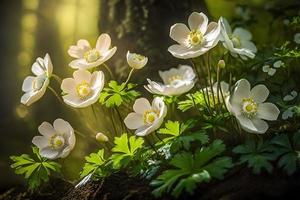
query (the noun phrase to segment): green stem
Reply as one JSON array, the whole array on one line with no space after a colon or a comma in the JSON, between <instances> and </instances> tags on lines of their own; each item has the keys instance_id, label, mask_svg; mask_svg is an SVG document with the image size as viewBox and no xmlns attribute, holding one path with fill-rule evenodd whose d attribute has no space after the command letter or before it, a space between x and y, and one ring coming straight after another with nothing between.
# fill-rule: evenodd
<instances>
[{"instance_id":1,"label":"green stem","mask_svg":"<svg viewBox=\"0 0 300 200\"><path fill-rule=\"evenodd\" d=\"M51 77L53 77L59 84L60 86L62 84L62 80L58 75L54 74L52 74Z\"/></svg>"},{"instance_id":2,"label":"green stem","mask_svg":"<svg viewBox=\"0 0 300 200\"><path fill-rule=\"evenodd\" d=\"M220 110L221 113L222 111L222 105L220 99L220 91L219 93L220 89L222 91L221 85L220 82L220 68L218 65L217 70L217 97L218 103Z\"/></svg>"},{"instance_id":3,"label":"green stem","mask_svg":"<svg viewBox=\"0 0 300 200\"><path fill-rule=\"evenodd\" d=\"M124 126L126 131L127 131L128 134L129 132L129 131L125 123L124 122L124 121L117 107L115 107L115 109L118 115L121 125L122 123L122 128Z\"/></svg>"},{"instance_id":4,"label":"green stem","mask_svg":"<svg viewBox=\"0 0 300 200\"><path fill-rule=\"evenodd\" d=\"M208 52L207 54L206 67L207 69L209 82L212 95L214 107L215 107L216 104L214 94L212 82L211 69L211 67L209 63L210 57Z\"/></svg>"},{"instance_id":5,"label":"green stem","mask_svg":"<svg viewBox=\"0 0 300 200\"><path fill-rule=\"evenodd\" d=\"M112 79L115 79L114 75L108 66L104 63L102 65L104 66L109 73Z\"/></svg>"},{"instance_id":6,"label":"green stem","mask_svg":"<svg viewBox=\"0 0 300 200\"><path fill-rule=\"evenodd\" d=\"M63 104L64 104L63 100L61 99L61 95L60 97L57 93L52 87L48 86L49 89L59 101Z\"/></svg>"},{"instance_id":7,"label":"green stem","mask_svg":"<svg viewBox=\"0 0 300 200\"><path fill-rule=\"evenodd\" d=\"M86 135L74 129L74 133L81 136L81 137L86 138Z\"/></svg>"},{"instance_id":8,"label":"green stem","mask_svg":"<svg viewBox=\"0 0 300 200\"><path fill-rule=\"evenodd\" d=\"M113 110L111 110L111 121L113 125L114 133L115 131L114 135L117 136L118 135L116 125L115 127L115 122L113 114Z\"/></svg>"},{"instance_id":9,"label":"green stem","mask_svg":"<svg viewBox=\"0 0 300 200\"><path fill-rule=\"evenodd\" d=\"M199 88L201 89L204 99L204 101L206 105L206 107L209 113L211 113L209 103L207 101L205 93L202 87L200 86ZM191 63L196 73L198 81L200 82L200 75L195 64L194 63L192 59L191 62ZM192 93L191 96L194 104L194 106L196 106ZM206 85L206 81L204 79L204 81ZM201 113L199 110L200 114L201 114ZM209 102L209 99L208 100Z\"/></svg>"},{"instance_id":10,"label":"green stem","mask_svg":"<svg viewBox=\"0 0 300 200\"><path fill-rule=\"evenodd\" d=\"M131 77L134 70L133 68L131 69L126 81L125 80L125 84L126 86L129 81Z\"/></svg>"}]
</instances>

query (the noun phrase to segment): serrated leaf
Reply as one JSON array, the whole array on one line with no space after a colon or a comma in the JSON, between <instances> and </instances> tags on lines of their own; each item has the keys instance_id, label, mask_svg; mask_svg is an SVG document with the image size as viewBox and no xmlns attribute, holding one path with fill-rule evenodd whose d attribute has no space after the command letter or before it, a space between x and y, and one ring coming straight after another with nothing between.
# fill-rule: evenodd
<instances>
[{"instance_id":1,"label":"serrated leaf","mask_svg":"<svg viewBox=\"0 0 300 200\"><path fill-rule=\"evenodd\" d=\"M164 170L161 175L151 182L152 187L153 186L157 188L152 192L156 197L160 197L164 193L170 193L177 198L182 192L184 190L192 194L198 183L205 182L209 182L213 178L222 179L227 170L232 167L232 163L231 158L227 157L219 157L225 149L225 145L220 140L216 140L210 145L197 150L195 154L193 154L186 152L180 153L175 155L169 163L173 169Z\"/></svg>"},{"instance_id":2,"label":"serrated leaf","mask_svg":"<svg viewBox=\"0 0 300 200\"><path fill-rule=\"evenodd\" d=\"M273 147L268 141L264 142L262 139L257 142L253 140L249 140L244 144L236 146L233 150L234 153L239 154L240 154L240 163L247 163L247 167L252 168L253 173L258 175L261 171L263 169L270 173L273 171L273 167L271 163L271 161L275 160L277 156L273 153Z\"/></svg>"},{"instance_id":3,"label":"serrated leaf","mask_svg":"<svg viewBox=\"0 0 300 200\"><path fill-rule=\"evenodd\" d=\"M59 172L61 166L57 163L53 161L50 161L40 156L38 148L34 147L33 146L32 151L36 159L34 159L28 155L27 154L23 154L19 156L10 156L10 158L13 162L11 166L15 171L16 174L23 174L25 179L27 180L30 189L35 189L43 182L44 182L48 181L50 174L51 176L51 171L54 172Z\"/></svg>"},{"instance_id":4,"label":"serrated leaf","mask_svg":"<svg viewBox=\"0 0 300 200\"><path fill-rule=\"evenodd\" d=\"M104 88L100 95L99 102L109 108L114 107L118 107L122 105L124 101L128 103L135 100L140 94L137 91L133 90L135 86L134 84L127 84L123 83L120 85L115 81L111 80L108 85L109 87Z\"/></svg>"},{"instance_id":5,"label":"serrated leaf","mask_svg":"<svg viewBox=\"0 0 300 200\"><path fill-rule=\"evenodd\" d=\"M97 153L92 153L88 156L85 157L86 163L85 163L82 171L80 175L81 177L82 178L90 174L91 173L93 173L103 165L106 161L106 159L104 157L104 149L100 149Z\"/></svg>"},{"instance_id":6,"label":"serrated leaf","mask_svg":"<svg viewBox=\"0 0 300 200\"><path fill-rule=\"evenodd\" d=\"M299 146L300 133L298 132L297 132L293 134L292 140L292 142L286 134L282 134L278 135L271 141L274 146L274 154L279 157L278 166L283 169L286 173L290 175L296 172L300 160L299 156L300 144Z\"/></svg>"},{"instance_id":7,"label":"serrated leaf","mask_svg":"<svg viewBox=\"0 0 300 200\"><path fill-rule=\"evenodd\" d=\"M140 137L132 136L128 138L128 136L127 134L123 134L119 137L115 137L114 141L115 145L112 149L113 155L112 154L111 159L113 162L113 167L116 169L127 166L127 165L134 156L138 149L141 148L144 142L144 140Z\"/></svg>"}]
</instances>

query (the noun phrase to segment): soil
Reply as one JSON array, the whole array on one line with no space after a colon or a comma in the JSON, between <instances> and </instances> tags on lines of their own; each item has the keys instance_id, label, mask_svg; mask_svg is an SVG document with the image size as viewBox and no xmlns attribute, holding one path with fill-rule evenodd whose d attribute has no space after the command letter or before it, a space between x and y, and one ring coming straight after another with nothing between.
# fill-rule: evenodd
<instances>
[{"instance_id":1,"label":"soil","mask_svg":"<svg viewBox=\"0 0 300 200\"><path fill-rule=\"evenodd\" d=\"M0 195L0 200L21 200L25 199L40 200L110 200L152 200L156 199L151 194L152 189L147 181L137 178L130 177L124 173L117 173L99 181L91 181L84 185L76 188L70 183L59 179L53 180L48 184L43 186L39 191L32 194L26 192L25 188L19 187L13 188ZM245 169L237 169L226 176L226 178L222 181L217 180L207 184L200 185L193 195L184 194L178 199L189 200L197 199L206 200L213 200L217 199L222 200L228 200L253 199L257 200L264 199L268 199L277 200L282 199L286 200L291 199L298 199L296 196L300 187L300 174L299 172L292 176L285 175L280 172L276 172L271 174L266 174L254 175L249 171ZM167 200L174 199L168 195L158 199Z\"/></svg>"}]
</instances>

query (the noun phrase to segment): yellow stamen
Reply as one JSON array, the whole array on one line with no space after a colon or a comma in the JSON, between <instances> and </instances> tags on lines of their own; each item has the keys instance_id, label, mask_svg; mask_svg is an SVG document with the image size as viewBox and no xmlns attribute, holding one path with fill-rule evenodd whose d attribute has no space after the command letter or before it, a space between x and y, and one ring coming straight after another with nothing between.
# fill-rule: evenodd
<instances>
[{"instance_id":1,"label":"yellow stamen","mask_svg":"<svg viewBox=\"0 0 300 200\"><path fill-rule=\"evenodd\" d=\"M82 99L86 98L90 93L91 91L90 84L85 81L83 81L83 82L77 85L76 88L77 95Z\"/></svg>"}]
</instances>

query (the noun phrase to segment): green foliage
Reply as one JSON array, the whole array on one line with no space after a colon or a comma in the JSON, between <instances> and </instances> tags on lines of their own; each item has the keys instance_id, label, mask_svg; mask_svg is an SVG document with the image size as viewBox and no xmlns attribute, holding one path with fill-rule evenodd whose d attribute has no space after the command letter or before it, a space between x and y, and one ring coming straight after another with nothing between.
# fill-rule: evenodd
<instances>
[{"instance_id":1,"label":"green foliage","mask_svg":"<svg viewBox=\"0 0 300 200\"><path fill-rule=\"evenodd\" d=\"M278 48L277 52L274 53L274 55L280 58L300 58L300 50L296 47L293 49L292 49L287 46L291 43L289 41L285 42L280 48Z\"/></svg>"},{"instance_id":2,"label":"green foliage","mask_svg":"<svg viewBox=\"0 0 300 200\"><path fill-rule=\"evenodd\" d=\"M177 121L173 121L175 122L168 120L165 124L165 128L160 128L158 131L158 133L165 135L168 135L166 136L168 137L163 140L166 141L166 142L179 136L182 132L180 129L180 123Z\"/></svg>"},{"instance_id":3,"label":"green foliage","mask_svg":"<svg viewBox=\"0 0 300 200\"><path fill-rule=\"evenodd\" d=\"M177 138L172 142L171 149L172 152L176 152L180 150L181 149L189 150L192 142L200 142L201 145L207 144L209 141L208 135L207 135L205 130L201 130L194 132L187 135L183 135Z\"/></svg>"},{"instance_id":4,"label":"green foliage","mask_svg":"<svg viewBox=\"0 0 300 200\"><path fill-rule=\"evenodd\" d=\"M104 88L103 91L100 96L99 102L109 108L112 107L119 107L123 102L128 103L135 100L139 95L140 97L140 93L134 90L135 84L128 84L122 83L121 85L117 85L119 84L115 81L113 80L108 83L109 87Z\"/></svg>"},{"instance_id":5,"label":"green foliage","mask_svg":"<svg viewBox=\"0 0 300 200\"><path fill-rule=\"evenodd\" d=\"M98 171L102 168L100 168L106 161L106 159L104 157L104 149L102 149L97 152L97 153L92 153L88 156L85 157L86 163L85 163L82 171L80 175L81 177L82 178L86 176L91 173L97 172L98 175Z\"/></svg>"},{"instance_id":6,"label":"green foliage","mask_svg":"<svg viewBox=\"0 0 300 200\"><path fill-rule=\"evenodd\" d=\"M222 131L227 133L229 132L226 127L227 120L229 120L230 115L227 111L226 113L217 114L212 116L213 115L207 115L203 114L203 120L202 118L203 124L203 129L218 129Z\"/></svg>"},{"instance_id":7,"label":"green foliage","mask_svg":"<svg viewBox=\"0 0 300 200\"><path fill-rule=\"evenodd\" d=\"M277 156L280 156L278 162L278 166L284 170L285 171L290 175L294 173L299 165L300 157L300 130L293 135L292 140L290 140L288 136L285 134L281 134L272 139L272 141L271 141L274 146L274 151Z\"/></svg>"},{"instance_id":8,"label":"green foliage","mask_svg":"<svg viewBox=\"0 0 300 200\"><path fill-rule=\"evenodd\" d=\"M51 176L51 171L56 172L60 172L60 170L61 166L56 162L48 160L47 159L40 156L38 148L32 146L32 150L34 155L33 159L30 155L26 154L23 154L19 156L10 156L10 159L14 162L11 166L15 171L16 174L23 174L25 178L29 185L29 189L32 190L36 189L36 188L42 184L42 182L47 182L49 179L50 174Z\"/></svg>"},{"instance_id":9,"label":"green foliage","mask_svg":"<svg viewBox=\"0 0 300 200\"><path fill-rule=\"evenodd\" d=\"M207 144L209 139L205 131L206 130L199 130L194 132L190 132L186 134L181 134L184 132L194 127L197 121L192 119L190 119L184 123L180 123L177 121L170 121L170 120L165 123L165 128L158 129L158 133L167 136L162 140L167 143L171 143L171 149L173 152L177 152L179 150L183 148L187 150L189 150L190 146L191 146L191 142L198 141L203 145L203 144Z\"/></svg>"},{"instance_id":10,"label":"green foliage","mask_svg":"<svg viewBox=\"0 0 300 200\"><path fill-rule=\"evenodd\" d=\"M273 167L271 163L271 161L275 160L276 156L273 152L273 146L268 141L264 142L261 138L257 143L253 140L247 140L245 144L240 145L236 146L233 150L234 153L239 154L240 154L240 163L247 163L249 168L252 168L253 172L253 173L258 174L260 173L262 169L263 169L267 170L270 174L273 170Z\"/></svg>"},{"instance_id":11,"label":"green foliage","mask_svg":"<svg viewBox=\"0 0 300 200\"><path fill-rule=\"evenodd\" d=\"M184 190L191 194L192 194L198 183L204 182L208 182L214 178L218 179L222 179L227 170L232 167L232 163L231 158L227 157L219 157L225 150L225 146L221 140L216 140L207 147L203 147L200 149L196 150L195 154L190 153L186 152L179 153L168 163L175 169L170 169L163 171L161 175L151 182L152 187L153 186L157 188L152 193L157 197L161 196L164 193L170 193L177 198L182 192Z\"/></svg>"},{"instance_id":12,"label":"green foliage","mask_svg":"<svg viewBox=\"0 0 300 200\"><path fill-rule=\"evenodd\" d=\"M113 155L112 153L111 159L113 163L113 167L116 169L120 169L122 167L126 167L133 158L134 158L135 154L139 148L141 148L144 142L145 141L141 138L140 137L132 136L128 138L128 134L124 134L119 137L115 137L114 141L115 145L112 149Z\"/></svg>"},{"instance_id":13,"label":"green foliage","mask_svg":"<svg viewBox=\"0 0 300 200\"><path fill-rule=\"evenodd\" d=\"M182 112L186 112L188 110L192 108L197 107L197 109L202 108L205 106L205 102L204 97L202 93L203 92L198 91L193 94L188 94L186 95L187 99L178 103L178 109L182 111Z\"/></svg>"}]
</instances>

